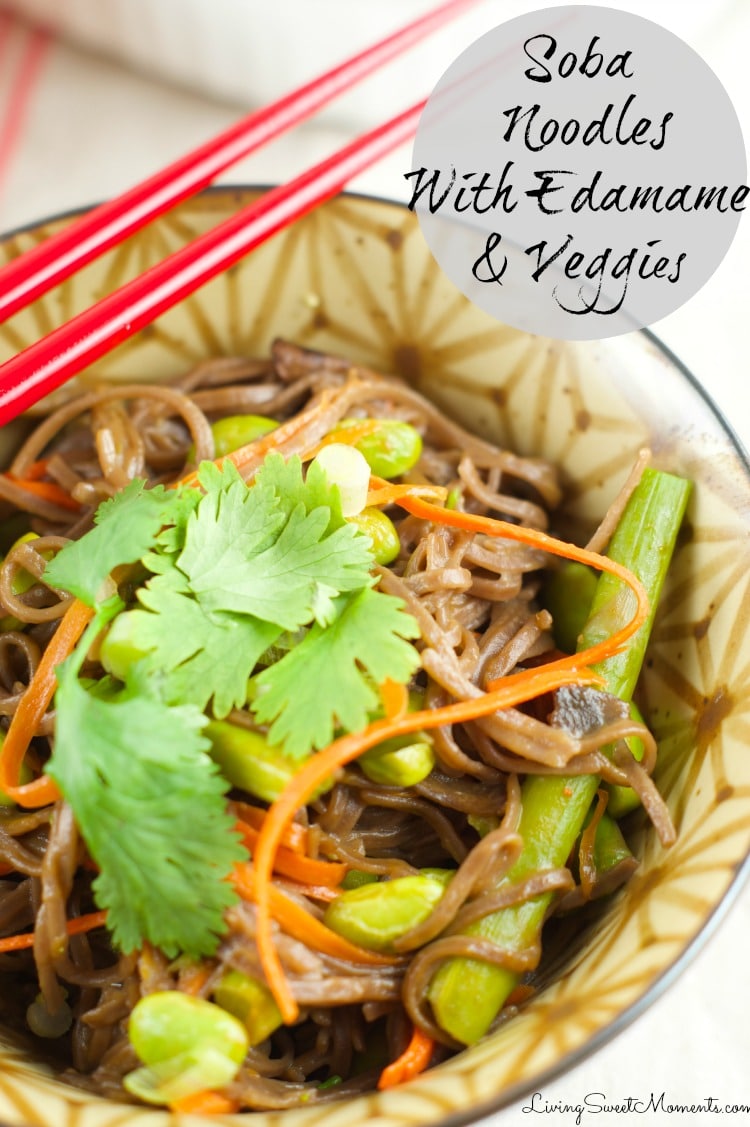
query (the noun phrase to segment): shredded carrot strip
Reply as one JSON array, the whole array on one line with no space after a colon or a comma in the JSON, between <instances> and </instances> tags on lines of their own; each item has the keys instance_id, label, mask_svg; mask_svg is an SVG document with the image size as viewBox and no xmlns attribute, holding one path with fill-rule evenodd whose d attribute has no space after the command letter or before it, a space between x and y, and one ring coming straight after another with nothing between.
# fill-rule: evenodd
<instances>
[{"instance_id":1,"label":"shredded carrot strip","mask_svg":"<svg viewBox=\"0 0 750 1127\"><path fill-rule=\"evenodd\" d=\"M610 572L627 585L635 595L636 605L633 617L627 625L616 631L609 637L581 652L561 658L546 667L560 669L594 665L619 652L649 617L649 602L647 593L638 579L629 569L605 556L557 539L543 532L493 518L440 507L412 494L405 494L394 500L398 505L413 515L423 519L461 529L516 541L557 556L587 564L597 570ZM499 687L503 678L488 685L489 690Z\"/></svg>"},{"instance_id":2,"label":"shredded carrot strip","mask_svg":"<svg viewBox=\"0 0 750 1127\"><path fill-rule=\"evenodd\" d=\"M513 989L508 996L505 1004L511 1006L519 1005L526 1001L536 993L536 988L530 984L518 983Z\"/></svg>"},{"instance_id":3,"label":"shredded carrot strip","mask_svg":"<svg viewBox=\"0 0 750 1127\"><path fill-rule=\"evenodd\" d=\"M275 857L275 871L302 884L319 885L334 888L340 885L349 867L344 863L313 859L294 852L281 844ZM259 830L240 819L235 825L251 853L255 849L260 834Z\"/></svg>"},{"instance_id":4,"label":"shredded carrot strip","mask_svg":"<svg viewBox=\"0 0 750 1127\"><path fill-rule=\"evenodd\" d=\"M368 436L380 428L380 420L368 418L360 420L347 427L343 427L330 432L305 454L304 460L311 460L325 447L332 444L356 445L359 440Z\"/></svg>"},{"instance_id":5,"label":"shredded carrot strip","mask_svg":"<svg viewBox=\"0 0 750 1127\"><path fill-rule=\"evenodd\" d=\"M70 655L95 612L76 598L69 606L48 644L31 681L23 695L13 716L0 753L0 787L18 804L25 807L39 807L55 801L61 796L55 784L44 775L30 783L18 785L19 771L30 741L37 729L54 695L57 683L55 668Z\"/></svg>"},{"instance_id":6,"label":"shredded carrot strip","mask_svg":"<svg viewBox=\"0 0 750 1127\"><path fill-rule=\"evenodd\" d=\"M213 1090L205 1090L169 1103L170 1111L198 1115L212 1115L231 1114L240 1110L240 1102Z\"/></svg>"},{"instance_id":7,"label":"shredded carrot strip","mask_svg":"<svg viewBox=\"0 0 750 1127\"><path fill-rule=\"evenodd\" d=\"M418 484L389 483L383 479L371 476L369 489L366 500L366 507L374 507L400 503L403 498L415 497L422 497L437 501L445 500L448 491L445 487L427 484L422 485Z\"/></svg>"},{"instance_id":8,"label":"shredded carrot strip","mask_svg":"<svg viewBox=\"0 0 750 1127\"><path fill-rule=\"evenodd\" d=\"M206 984L212 972L212 968L208 965L204 964L196 964L183 970L179 977L179 987L182 992L193 995L198 995Z\"/></svg>"},{"instance_id":9,"label":"shredded carrot strip","mask_svg":"<svg viewBox=\"0 0 750 1127\"><path fill-rule=\"evenodd\" d=\"M383 719L372 722L364 731L343 736L305 762L268 812L254 852L255 877L254 884L257 913L257 945L264 974L285 1021L289 1024L295 1020L298 1010L287 983L272 941L271 926L273 888L271 880L276 853L285 828L321 783L333 773L382 740L424 729L468 721L517 704L567 684L597 684L600 679L588 669L561 669L551 666L528 670L506 677L499 688L478 697L437 708L413 712L395 720Z\"/></svg>"},{"instance_id":10,"label":"shredded carrot strip","mask_svg":"<svg viewBox=\"0 0 750 1127\"><path fill-rule=\"evenodd\" d=\"M406 685L399 683L388 678L378 686L386 717L391 720L398 719L408 711L409 697Z\"/></svg>"},{"instance_id":11,"label":"shredded carrot strip","mask_svg":"<svg viewBox=\"0 0 750 1127\"><path fill-rule=\"evenodd\" d=\"M400 718L375 721L362 732L341 737L305 763L270 810L262 828L254 856L256 873L257 941L261 965L286 1023L296 1020L298 1008L287 983L271 936L271 876L281 836L296 812L325 779L381 740L419 730L470 720L512 706L570 684L591 684L601 681L588 667L619 651L649 617L649 600L641 582L626 568L601 555L558 540L547 534L491 518L442 508L418 497L414 487L392 486L373 476L370 485L381 495L387 490L388 498L415 516L433 522L514 540L565 558L576 560L618 576L635 593L636 605L632 621L608 638L579 653L494 681L483 696L434 709L412 713Z\"/></svg>"},{"instance_id":12,"label":"shredded carrot strip","mask_svg":"<svg viewBox=\"0 0 750 1127\"><path fill-rule=\"evenodd\" d=\"M299 413L265 435L228 454L214 460L214 464L220 469L228 462L232 462L241 474L248 463L258 458L263 458L268 453L293 438L319 417L342 392L342 388L336 389L325 389L316 405ZM197 471L194 471L173 484L172 487L197 485Z\"/></svg>"},{"instance_id":13,"label":"shredded carrot strip","mask_svg":"<svg viewBox=\"0 0 750 1127\"><path fill-rule=\"evenodd\" d=\"M280 843L295 853L306 854L308 833L307 828L294 821L287 828ZM261 830L267 815L267 811L258 807L242 802L235 802L235 808L238 812L241 821L257 830Z\"/></svg>"},{"instance_id":14,"label":"shredded carrot strip","mask_svg":"<svg viewBox=\"0 0 750 1127\"><path fill-rule=\"evenodd\" d=\"M68 920L66 930L69 936L78 935L105 925L107 911L98 911ZM0 939L0 954L23 950L34 946L34 932L30 932Z\"/></svg>"},{"instance_id":15,"label":"shredded carrot strip","mask_svg":"<svg viewBox=\"0 0 750 1127\"><path fill-rule=\"evenodd\" d=\"M13 476L14 480L37 481L46 474L48 462L45 458L31 463L26 468L23 474L18 476L9 474L8 476Z\"/></svg>"},{"instance_id":16,"label":"shredded carrot strip","mask_svg":"<svg viewBox=\"0 0 750 1127\"><path fill-rule=\"evenodd\" d=\"M314 885L292 881L287 879L285 882L285 888L289 891L293 891L305 896L310 899L324 903L328 903L332 902L338 898L344 890L340 886L332 887L321 885Z\"/></svg>"},{"instance_id":17,"label":"shredded carrot strip","mask_svg":"<svg viewBox=\"0 0 750 1127\"><path fill-rule=\"evenodd\" d=\"M367 950L350 942L323 924L279 889L270 884L269 902L274 917L282 928L292 937L325 954L354 963L377 966L397 965L398 959ZM257 874L251 864L240 864L235 867L232 878L236 889L244 899L257 901Z\"/></svg>"},{"instance_id":18,"label":"shredded carrot strip","mask_svg":"<svg viewBox=\"0 0 750 1127\"><path fill-rule=\"evenodd\" d=\"M76 512L80 511L81 505L65 490L57 482L47 482L28 477L22 478L7 472L5 476L16 485L24 489L25 491L66 509Z\"/></svg>"},{"instance_id":19,"label":"shredded carrot strip","mask_svg":"<svg viewBox=\"0 0 750 1127\"><path fill-rule=\"evenodd\" d=\"M425 1070L429 1065L435 1045L434 1039L414 1025L412 1037L402 1055L395 1060L382 1071L378 1083L378 1090L385 1090L411 1080Z\"/></svg>"}]
</instances>

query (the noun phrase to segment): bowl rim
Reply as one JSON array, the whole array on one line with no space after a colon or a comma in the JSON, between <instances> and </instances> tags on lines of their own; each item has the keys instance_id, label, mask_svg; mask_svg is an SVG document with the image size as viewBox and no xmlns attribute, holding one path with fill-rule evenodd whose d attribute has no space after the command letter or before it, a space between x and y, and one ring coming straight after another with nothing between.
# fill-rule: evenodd
<instances>
[{"instance_id":1,"label":"bowl rim","mask_svg":"<svg viewBox=\"0 0 750 1127\"><path fill-rule=\"evenodd\" d=\"M644 993L576 1048L563 1053L554 1063L544 1068L532 1079L518 1082L464 1111L452 1112L431 1123L431 1127L467 1127L484 1122L488 1117L505 1110L550 1082L571 1071L593 1056L630 1026L672 987L676 981L712 939L750 881L750 845L743 860L734 867L734 872L724 892L678 955L650 982ZM692 372L681 358L650 327L644 327L624 336L644 338L662 359L666 360L697 395L732 446L745 475L750 483L750 455L726 416L704 385ZM72 207L0 232L0 244L44 226L74 219L98 206L103 200ZM199 197L255 193L261 194L278 185L272 182L225 182L210 185L175 206L188 205ZM345 197L367 204L385 205L403 212L409 210L405 202L365 192L344 190L318 207ZM238 1122L246 1113L238 1113L228 1119L221 1117L216 1123ZM588 343L600 344L614 338L602 338ZM0 1120L0 1127L12 1126Z\"/></svg>"}]
</instances>

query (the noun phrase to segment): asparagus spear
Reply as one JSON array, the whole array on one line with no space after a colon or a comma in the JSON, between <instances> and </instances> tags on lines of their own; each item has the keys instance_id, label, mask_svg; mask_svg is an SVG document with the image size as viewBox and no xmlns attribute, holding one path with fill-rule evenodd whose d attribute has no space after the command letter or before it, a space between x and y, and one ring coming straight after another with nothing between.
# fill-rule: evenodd
<instances>
[{"instance_id":1,"label":"asparagus spear","mask_svg":"<svg viewBox=\"0 0 750 1127\"><path fill-rule=\"evenodd\" d=\"M690 483L672 475L648 469L629 501L610 543L609 556L631 569L644 584L650 601L650 616L624 651L600 663L595 670L603 677L606 690L629 701L640 671L658 601L690 491ZM538 870L564 866L578 836L600 781L597 776L529 776L522 785L523 807L519 830L525 844L520 856L501 884L521 881ZM461 1043L470 1044L484 1036L517 981L517 975L507 969L473 959L451 958L440 967L429 986L429 997L436 1019L442 1028ZM487 916L467 930L513 952L521 952L537 942L551 898L551 893ZM632 593L620 580L607 573L600 574L588 620L578 642L579 651L607 637L633 617Z\"/></svg>"}]
</instances>

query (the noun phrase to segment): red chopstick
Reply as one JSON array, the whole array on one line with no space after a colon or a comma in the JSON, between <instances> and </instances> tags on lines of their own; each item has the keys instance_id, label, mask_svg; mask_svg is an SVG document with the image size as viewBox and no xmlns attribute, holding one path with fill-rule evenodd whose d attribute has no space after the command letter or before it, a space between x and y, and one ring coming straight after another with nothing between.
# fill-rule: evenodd
<instances>
[{"instance_id":1,"label":"red chopstick","mask_svg":"<svg viewBox=\"0 0 750 1127\"><path fill-rule=\"evenodd\" d=\"M223 170L320 109L325 104L478 0L446 0L409 24L266 107L249 114L226 131L113 200L105 203L0 269L0 323L114 245L172 207L207 186Z\"/></svg>"},{"instance_id":2,"label":"red chopstick","mask_svg":"<svg viewBox=\"0 0 750 1127\"><path fill-rule=\"evenodd\" d=\"M72 376L145 326L270 237L340 191L348 181L413 134L425 102L421 102L373 130L361 136L287 184L276 187L211 230L186 245L1 365L0 370L0 424L5 424Z\"/></svg>"}]
</instances>

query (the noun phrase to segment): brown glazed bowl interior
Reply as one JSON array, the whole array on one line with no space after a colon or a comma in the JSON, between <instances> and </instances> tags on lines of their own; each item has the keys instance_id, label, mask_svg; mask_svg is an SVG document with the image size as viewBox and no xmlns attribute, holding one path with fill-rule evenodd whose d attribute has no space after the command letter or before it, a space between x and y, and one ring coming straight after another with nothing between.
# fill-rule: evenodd
<instances>
[{"instance_id":1,"label":"brown glazed bowl interior","mask_svg":"<svg viewBox=\"0 0 750 1127\"><path fill-rule=\"evenodd\" d=\"M563 344L520 333L497 323L459 295L431 258L412 213L394 204L346 195L313 212L97 364L97 375L115 381L169 378L211 355L265 354L277 334L405 377L468 425L524 454L541 454L559 463L566 492L563 524L583 536L604 511L641 446L650 445L656 465L692 478L695 488L645 664L642 700L660 745L657 779L678 829L678 842L666 852L647 826L635 831L640 868L550 967L545 988L489 1038L405 1087L336 1104L252 1116L255 1127L357 1127L421 1127L472 1122L570 1066L636 1017L681 967L741 881L750 842L750 759L746 751L747 670L749 666L750 482L745 456L711 404L675 359L645 332L596 343ZM209 192L149 228L0 328L1 360L232 212L258 190L225 188ZM63 1084L7 1033L0 1041L0 1123L33 1127L160 1127L196 1119L97 1099ZM56 219L10 236L0 246L0 257L14 256L61 225ZM18 422L0 433L0 458L6 458L24 424ZM218 1124L246 1120L246 1116L213 1120Z\"/></svg>"}]
</instances>

